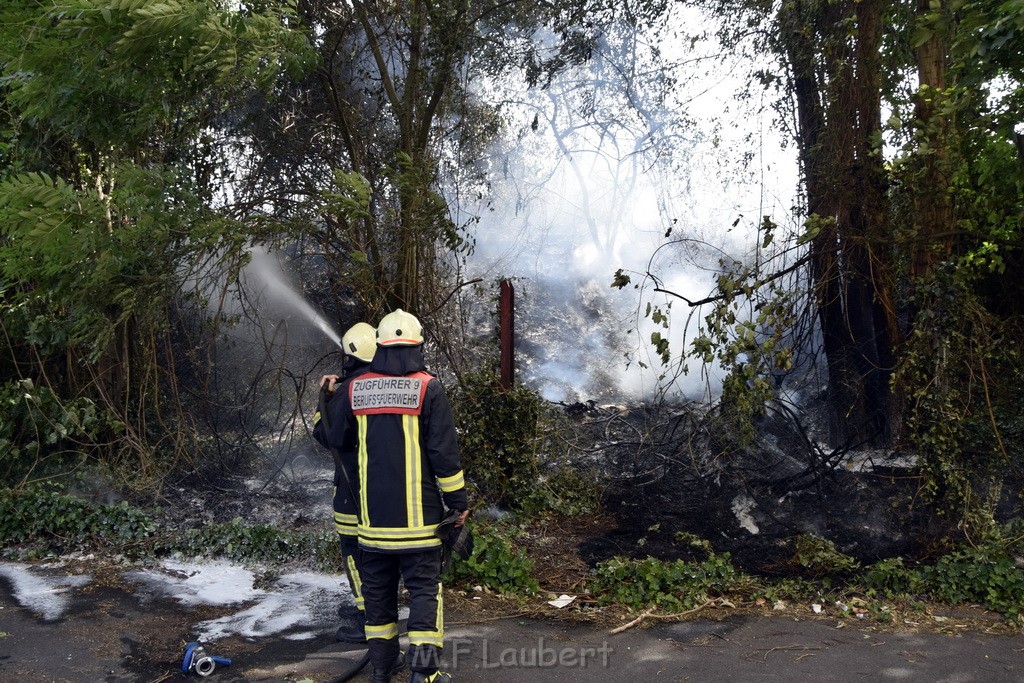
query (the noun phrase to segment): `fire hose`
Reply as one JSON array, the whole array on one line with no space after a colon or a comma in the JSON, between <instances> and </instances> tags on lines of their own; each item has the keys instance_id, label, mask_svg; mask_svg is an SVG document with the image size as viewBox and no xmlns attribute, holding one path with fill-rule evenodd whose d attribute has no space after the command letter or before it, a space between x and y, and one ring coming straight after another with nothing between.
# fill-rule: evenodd
<instances>
[{"instance_id":1,"label":"fire hose","mask_svg":"<svg viewBox=\"0 0 1024 683\"><path fill-rule=\"evenodd\" d=\"M331 683L344 683L354 678L370 662L370 652L368 647L363 656L347 671L337 678L332 679ZM344 465L342 455L337 448L329 447L337 469L341 475L352 501L358 500ZM330 425L327 410L327 382L321 388L318 401L318 409L325 433L330 433Z\"/></svg>"}]
</instances>

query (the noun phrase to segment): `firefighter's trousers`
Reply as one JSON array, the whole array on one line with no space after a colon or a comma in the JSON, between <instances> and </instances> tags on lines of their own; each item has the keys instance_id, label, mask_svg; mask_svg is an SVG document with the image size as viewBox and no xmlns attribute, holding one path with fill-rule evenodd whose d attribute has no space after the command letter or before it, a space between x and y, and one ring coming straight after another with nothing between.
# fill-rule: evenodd
<instances>
[{"instance_id":1,"label":"firefighter's trousers","mask_svg":"<svg viewBox=\"0 0 1024 683\"><path fill-rule=\"evenodd\" d=\"M357 533L358 521L356 514L356 506L353 496L349 494L350 488L342 479L342 473L336 469L334 487L333 508L335 528L338 533L345 572L354 598L355 606L360 612L364 610L360 574L358 565L361 551L358 545Z\"/></svg>"},{"instance_id":2,"label":"firefighter's trousers","mask_svg":"<svg viewBox=\"0 0 1024 683\"><path fill-rule=\"evenodd\" d=\"M363 548L360 557L360 568L366 619L365 632L374 669L388 672L399 653L398 623L398 587L400 577L409 595L408 637L409 641L408 661L412 671L430 675L438 669L443 642L443 602L440 578L441 560L441 549L397 554L374 552Z\"/></svg>"},{"instance_id":3,"label":"firefighter's trousers","mask_svg":"<svg viewBox=\"0 0 1024 683\"><path fill-rule=\"evenodd\" d=\"M355 537L339 535L343 563L346 576L355 601L355 606L360 612L364 611L364 602L361 577L359 566L359 560L362 552Z\"/></svg>"}]
</instances>

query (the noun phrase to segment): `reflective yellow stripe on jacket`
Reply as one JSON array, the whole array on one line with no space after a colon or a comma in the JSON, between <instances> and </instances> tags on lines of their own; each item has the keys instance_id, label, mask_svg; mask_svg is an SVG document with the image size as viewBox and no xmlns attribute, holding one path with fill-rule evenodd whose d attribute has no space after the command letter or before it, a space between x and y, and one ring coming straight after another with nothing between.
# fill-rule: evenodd
<instances>
[{"instance_id":1,"label":"reflective yellow stripe on jacket","mask_svg":"<svg viewBox=\"0 0 1024 683\"><path fill-rule=\"evenodd\" d=\"M410 528L422 526L424 522L422 504L422 468L419 435L419 416L403 415L402 420L405 444L406 503L408 524Z\"/></svg>"},{"instance_id":2,"label":"reflective yellow stripe on jacket","mask_svg":"<svg viewBox=\"0 0 1024 683\"><path fill-rule=\"evenodd\" d=\"M335 511L334 514L335 528L338 534L344 536L356 536L358 532L358 520L356 515L342 513Z\"/></svg>"},{"instance_id":3,"label":"reflective yellow stripe on jacket","mask_svg":"<svg viewBox=\"0 0 1024 683\"><path fill-rule=\"evenodd\" d=\"M369 520L369 512L365 481L367 481L367 463L368 461L365 436L367 425L367 415L356 415L359 436L358 443L358 465L360 481L360 489L359 493L360 499L361 519L365 520Z\"/></svg>"},{"instance_id":4,"label":"reflective yellow stripe on jacket","mask_svg":"<svg viewBox=\"0 0 1024 683\"><path fill-rule=\"evenodd\" d=\"M382 550L415 550L439 547L442 543L434 534L437 524L414 527L373 527L361 524L358 530L361 545Z\"/></svg>"},{"instance_id":5,"label":"reflective yellow stripe on jacket","mask_svg":"<svg viewBox=\"0 0 1024 683\"><path fill-rule=\"evenodd\" d=\"M463 488L465 484L463 471L461 470L454 475L447 477L438 477L438 483L442 491L449 493Z\"/></svg>"}]
</instances>

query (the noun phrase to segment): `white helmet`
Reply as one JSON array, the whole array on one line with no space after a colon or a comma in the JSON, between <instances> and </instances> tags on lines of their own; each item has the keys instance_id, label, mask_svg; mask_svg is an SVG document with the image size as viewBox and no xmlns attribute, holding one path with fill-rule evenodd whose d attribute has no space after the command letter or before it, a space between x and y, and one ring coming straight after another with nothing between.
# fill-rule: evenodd
<instances>
[{"instance_id":1,"label":"white helmet","mask_svg":"<svg viewBox=\"0 0 1024 683\"><path fill-rule=\"evenodd\" d=\"M347 329L342 338L342 346L345 354L353 356L362 361L369 363L372 359L376 350L375 329L370 325L364 322L360 322Z\"/></svg>"},{"instance_id":2,"label":"white helmet","mask_svg":"<svg viewBox=\"0 0 1024 683\"><path fill-rule=\"evenodd\" d=\"M397 309L383 317L376 330L376 343L382 346L415 346L423 343L422 326L419 320L413 315L401 309Z\"/></svg>"}]
</instances>

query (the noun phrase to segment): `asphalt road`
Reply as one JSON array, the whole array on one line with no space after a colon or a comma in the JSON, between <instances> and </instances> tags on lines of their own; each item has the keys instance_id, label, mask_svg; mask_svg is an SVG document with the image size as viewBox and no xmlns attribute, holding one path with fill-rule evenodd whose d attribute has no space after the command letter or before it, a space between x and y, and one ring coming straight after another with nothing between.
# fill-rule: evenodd
<instances>
[{"instance_id":1,"label":"asphalt road","mask_svg":"<svg viewBox=\"0 0 1024 683\"><path fill-rule=\"evenodd\" d=\"M876 633L847 628L837 629L834 623L778 617L739 617L720 621L698 620L670 625L635 629L611 636L606 629L564 625L554 621L511 619L450 626L446 638L445 666L459 682L610 681L628 683L660 681L943 681L962 683L1024 680L1024 636L997 636L974 632L959 636L930 633ZM352 652L333 645L308 654L302 662L253 673L253 681L282 681L291 673L306 675L319 682L318 672L340 669L354 658Z\"/></svg>"},{"instance_id":2,"label":"asphalt road","mask_svg":"<svg viewBox=\"0 0 1024 683\"><path fill-rule=\"evenodd\" d=\"M459 682L606 681L632 683L655 681L762 681L766 680L999 682L1024 680L1024 634L996 635L978 627L955 634L875 631L855 622L778 616L733 616L720 621L698 619L681 623L634 627L613 636L607 627L573 625L557 619L486 618L448 609L445 664ZM213 608L190 608L168 599L140 600L137 590L110 580L82 591L69 611L49 621L16 603L6 583L0 581L0 681L142 683L202 679L180 672L183 647L195 623L218 615ZM210 654L232 658L231 666L218 668L205 680L243 682L330 681L357 661L364 650L334 643L331 626L319 636L297 640L281 635L264 638L228 638L210 647ZM369 680L368 672L355 680Z\"/></svg>"}]
</instances>

